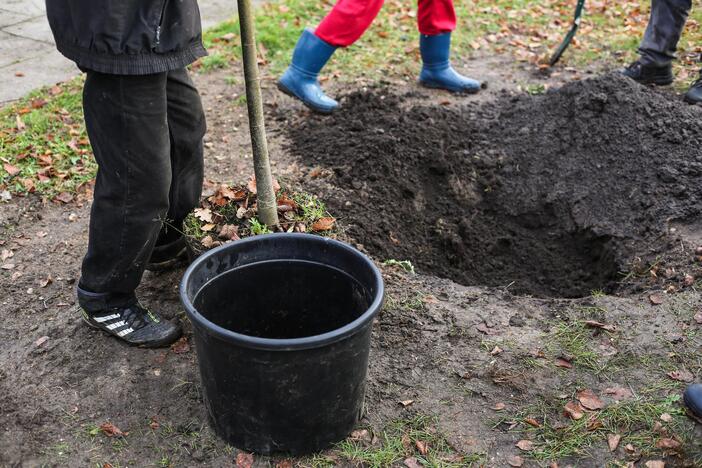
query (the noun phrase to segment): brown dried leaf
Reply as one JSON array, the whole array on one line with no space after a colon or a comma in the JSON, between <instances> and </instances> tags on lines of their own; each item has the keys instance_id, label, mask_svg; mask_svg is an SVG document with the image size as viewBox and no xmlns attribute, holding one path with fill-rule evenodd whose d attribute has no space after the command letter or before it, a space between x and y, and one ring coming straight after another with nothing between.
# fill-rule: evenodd
<instances>
[{"instance_id":1,"label":"brown dried leaf","mask_svg":"<svg viewBox=\"0 0 702 468\"><path fill-rule=\"evenodd\" d=\"M415 457L411 457L406 459L405 459L403 463L408 468L423 468L423 467Z\"/></svg>"},{"instance_id":2,"label":"brown dried leaf","mask_svg":"<svg viewBox=\"0 0 702 468\"><path fill-rule=\"evenodd\" d=\"M503 352L503 349L497 346L496 345L490 353L490 354L494 356L499 354Z\"/></svg>"},{"instance_id":3,"label":"brown dried leaf","mask_svg":"<svg viewBox=\"0 0 702 468\"><path fill-rule=\"evenodd\" d=\"M194 215L200 220L207 223L211 223L213 222L212 213L210 209L208 208L196 208L194 211Z\"/></svg>"},{"instance_id":4,"label":"brown dried leaf","mask_svg":"<svg viewBox=\"0 0 702 468\"><path fill-rule=\"evenodd\" d=\"M240 201L246 199L246 192L243 190L234 190L230 188L223 184L218 191L219 195L223 197L232 201Z\"/></svg>"},{"instance_id":5,"label":"brown dried leaf","mask_svg":"<svg viewBox=\"0 0 702 468\"><path fill-rule=\"evenodd\" d=\"M109 437L118 436L124 436L129 433L123 433L118 427L113 424L109 422L104 422L106 423L101 424L99 428L105 435Z\"/></svg>"},{"instance_id":6,"label":"brown dried leaf","mask_svg":"<svg viewBox=\"0 0 702 468\"><path fill-rule=\"evenodd\" d=\"M632 393L629 389L621 387L609 387L604 390L604 394L611 395L614 400L618 401L630 398L634 395Z\"/></svg>"},{"instance_id":7,"label":"brown dried leaf","mask_svg":"<svg viewBox=\"0 0 702 468\"><path fill-rule=\"evenodd\" d=\"M566 368L570 369L574 366L569 361L563 358L557 358L554 363L555 366L558 367Z\"/></svg>"},{"instance_id":8,"label":"brown dried leaf","mask_svg":"<svg viewBox=\"0 0 702 468\"><path fill-rule=\"evenodd\" d=\"M371 439L369 431L366 429L362 429L360 430L356 430L351 433L350 437L351 439L360 440L365 440L369 441Z\"/></svg>"},{"instance_id":9,"label":"brown dried leaf","mask_svg":"<svg viewBox=\"0 0 702 468\"><path fill-rule=\"evenodd\" d=\"M485 322L480 322L476 327L477 330L487 335L494 335L498 334L498 331L493 329L486 324Z\"/></svg>"},{"instance_id":10,"label":"brown dried leaf","mask_svg":"<svg viewBox=\"0 0 702 468\"><path fill-rule=\"evenodd\" d=\"M512 456L507 459L507 463L511 466L517 468L523 466L524 460L519 456Z\"/></svg>"},{"instance_id":11,"label":"brown dried leaf","mask_svg":"<svg viewBox=\"0 0 702 468\"><path fill-rule=\"evenodd\" d=\"M505 403L499 402L495 404L491 409L495 411L501 411L505 409L506 407Z\"/></svg>"},{"instance_id":12,"label":"brown dried leaf","mask_svg":"<svg viewBox=\"0 0 702 468\"><path fill-rule=\"evenodd\" d=\"M697 324L702 324L702 311L699 312L694 315L694 320L695 320Z\"/></svg>"},{"instance_id":13,"label":"brown dried leaf","mask_svg":"<svg viewBox=\"0 0 702 468\"><path fill-rule=\"evenodd\" d=\"M254 175L252 177L247 184L247 187L252 194L257 194L257 183ZM277 193L280 189L280 186L277 180L273 177L272 178L273 191Z\"/></svg>"},{"instance_id":14,"label":"brown dried leaf","mask_svg":"<svg viewBox=\"0 0 702 468\"><path fill-rule=\"evenodd\" d=\"M519 441L515 444L520 450L525 451L530 451L534 449L534 445L532 441L524 439Z\"/></svg>"},{"instance_id":15,"label":"brown dried leaf","mask_svg":"<svg viewBox=\"0 0 702 468\"><path fill-rule=\"evenodd\" d=\"M404 407L407 407L413 404L414 402L414 400L401 400L403 401L399 401L399 404Z\"/></svg>"},{"instance_id":16,"label":"brown dried leaf","mask_svg":"<svg viewBox=\"0 0 702 468\"><path fill-rule=\"evenodd\" d=\"M37 99L32 99L30 102L30 106L34 109L39 109L43 107L47 104L47 101L41 98L35 98Z\"/></svg>"},{"instance_id":17,"label":"brown dried leaf","mask_svg":"<svg viewBox=\"0 0 702 468\"><path fill-rule=\"evenodd\" d=\"M280 461L275 465L276 467L277 468L293 468L293 464L291 460L287 459Z\"/></svg>"},{"instance_id":18,"label":"brown dried leaf","mask_svg":"<svg viewBox=\"0 0 702 468\"><path fill-rule=\"evenodd\" d=\"M209 232L213 230L216 226L216 225L212 223L208 223L201 226L201 230L205 232Z\"/></svg>"},{"instance_id":19,"label":"brown dried leaf","mask_svg":"<svg viewBox=\"0 0 702 468\"><path fill-rule=\"evenodd\" d=\"M188 342L187 337L183 336L171 345L171 350L176 354L180 354L185 353L190 351L190 346Z\"/></svg>"},{"instance_id":20,"label":"brown dried leaf","mask_svg":"<svg viewBox=\"0 0 702 468\"><path fill-rule=\"evenodd\" d=\"M73 202L74 197L73 195L67 192L60 192L54 199L61 202L66 204L71 202L72 200Z\"/></svg>"},{"instance_id":21,"label":"brown dried leaf","mask_svg":"<svg viewBox=\"0 0 702 468\"><path fill-rule=\"evenodd\" d=\"M669 378L674 380L688 383L694 381L694 376L689 370L683 369L679 371L673 371L666 374Z\"/></svg>"},{"instance_id":22,"label":"brown dried leaf","mask_svg":"<svg viewBox=\"0 0 702 468\"><path fill-rule=\"evenodd\" d=\"M230 224L224 224L220 230L219 235L220 238L228 240L239 240L238 231L238 226Z\"/></svg>"},{"instance_id":23,"label":"brown dried leaf","mask_svg":"<svg viewBox=\"0 0 702 468\"><path fill-rule=\"evenodd\" d=\"M214 243L214 240L210 235L206 236L201 240L201 245L202 243L203 247L208 248L208 249L212 247Z\"/></svg>"},{"instance_id":24,"label":"brown dried leaf","mask_svg":"<svg viewBox=\"0 0 702 468\"><path fill-rule=\"evenodd\" d=\"M656 293L649 295L649 301L654 305L659 305L663 303L663 298L661 294Z\"/></svg>"},{"instance_id":25,"label":"brown dried leaf","mask_svg":"<svg viewBox=\"0 0 702 468\"><path fill-rule=\"evenodd\" d=\"M673 420L672 416L668 413L663 413L662 415L661 413L660 419L664 422L668 423L672 421Z\"/></svg>"},{"instance_id":26,"label":"brown dried leaf","mask_svg":"<svg viewBox=\"0 0 702 468\"><path fill-rule=\"evenodd\" d=\"M428 443L420 440L415 440L415 445L420 453L420 454L425 455L428 453Z\"/></svg>"},{"instance_id":27,"label":"brown dried leaf","mask_svg":"<svg viewBox=\"0 0 702 468\"><path fill-rule=\"evenodd\" d=\"M46 287L53 282L53 279L51 275L49 274L45 279L39 280L39 285L41 288L45 288Z\"/></svg>"},{"instance_id":28,"label":"brown dried leaf","mask_svg":"<svg viewBox=\"0 0 702 468\"><path fill-rule=\"evenodd\" d=\"M665 468L665 462L660 460L650 460L645 463L645 467L648 468Z\"/></svg>"},{"instance_id":29,"label":"brown dried leaf","mask_svg":"<svg viewBox=\"0 0 702 468\"><path fill-rule=\"evenodd\" d=\"M11 176L14 176L20 173L21 169L18 167L8 163L4 163L3 166L4 170Z\"/></svg>"},{"instance_id":30,"label":"brown dried leaf","mask_svg":"<svg viewBox=\"0 0 702 468\"><path fill-rule=\"evenodd\" d=\"M594 393L591 389L586 389L577 393L577 398L580 402L583 407L590 410L599 410L604 408L604 404Z\"/></svg>"},{"instance_id":31,"label":"brown dried leaf","mask_svg":"<svg viewBox=\"0 0 702 468\"><path fill-rule=\"evenodd\" d=\"M569 401L564 407L564 414L572 419L577 420L583 418L584 414L584 410L580 403L576 401Z\"/></svg>"},{"instance_id":32,"label":"brown dried leaf","mask_svg":"<svg viewBox=\"0 0 702 468\"><path fill-rule=\"evenodd\" d=\"M311 226L311 230L315 232L326 231L331 230L335 223L335 219L331 217L323 217L314 222Z\"/></svg>"},{"instance_id":33,"label":"brown dried leaf","mask_svg":"<svg viewBox=\"0 0 702 468\"><path fill-rule=\"evenodd\" d=\"M541 427L541 425L536 419L532 418L525 418L524 421L525 422L530 425L534 427Z\"/></svg>"},{"instance_id":34,"label":"brown dried leaf","mask_svg":"<svg viewBox=\"0 0 702 468\"><path fill-rule=\"evenodd\" d=\"M47 336L43 336L39 338L34 342L34 344L37 348L38 347L42 346L45 342L49 340L49 337Z\"/></svg>"},{"instance_id":35,"label":"brown dried leaf","mask_svg":"<svg viewBox=\"0 0 702 468\"><path fill-rule=\"evenodd\" d=\"M621 440L622 436L618 434L609 434L607 439L610 452L614 452L618 447Z\"/></svg>"},{"instance_id":36,"label":"brown dried leaf","mask_svg":"<svg viewBox=\"0 0 702 468\"><path fill-rule=\"evenodd\" d=\"M254 461L253 454L248 453L244 452L238 452L236 459L236 468L251 468Z\"/></svg>"},{"instance_id":37,"label":"brown dried leaf","mask_svg":"<svg viewBox=\"0 0 702 468\"><path fill-rule=\"evenodd\" d=\"M662 438L655 444L658 449L675 451L681 448L681 443L675 439L671 438Z\"/></svg>"}]
</instances>

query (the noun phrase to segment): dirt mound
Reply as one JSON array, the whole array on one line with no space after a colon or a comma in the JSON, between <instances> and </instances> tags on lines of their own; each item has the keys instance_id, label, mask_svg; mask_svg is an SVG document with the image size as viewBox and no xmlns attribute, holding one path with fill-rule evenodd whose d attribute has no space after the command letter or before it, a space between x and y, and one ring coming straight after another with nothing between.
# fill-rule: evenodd
<instances>
[{"instance_id":1,"label":"dirt mound","mask_svg":"<svg viewBox=\"0 0 702 468\"><path fill-rule=\"evenodd\" d=\"M290 150L309 164L333 169L331 209L350 224L349 233L380 258L410 259L424 272L451 278L460 283L507 287L513 292L545 296L577 297L598 289L613 290L635 254L642 255L662 247L669 222L690 220L699 215L702 195L702 112L615 74L570 84L540 96L504 95L492 103L442 107L407 106L408 99L379 90L348 95L343 109L330 117L310 116L289 126Z\"/></svg>"}]
</instances>

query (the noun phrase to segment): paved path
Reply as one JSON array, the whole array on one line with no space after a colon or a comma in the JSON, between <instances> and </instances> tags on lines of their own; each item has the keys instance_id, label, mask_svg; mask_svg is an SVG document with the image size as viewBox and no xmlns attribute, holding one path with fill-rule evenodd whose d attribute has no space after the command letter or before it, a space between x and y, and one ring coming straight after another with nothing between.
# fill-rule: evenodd
<instances>
[{"instance_id":1,"label":"paved path","mask_svg":"<svg viewBox=\"0 0 702 468\"><path fill-rule=\"evenodd\" d=\"M45 0L0 0L0 103L17 99L35 88L65 80L79 73L74 64L66 59L56 51L50 29L45 16ZM204 28L213 25L233 15L236 11L236 0L200 0L199 2Z\"/></svg>"}]
</instances>

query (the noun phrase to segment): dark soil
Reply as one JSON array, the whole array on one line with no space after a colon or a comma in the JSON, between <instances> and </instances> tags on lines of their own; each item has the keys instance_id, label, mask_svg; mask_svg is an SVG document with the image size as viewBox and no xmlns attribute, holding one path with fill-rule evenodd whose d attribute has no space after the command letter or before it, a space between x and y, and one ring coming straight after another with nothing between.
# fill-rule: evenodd
<instances>
[{"instance_id":1,"label":"dark soil","mask_svg":"<svg viewBox=\"0 0 702 468\"><path fill-rule=\"evenodd\" d=\"M334 171L329 183L341 190L329 200L330 209L350 225L348 233L381 259L410 259L424 272L450 278L462 284L504 287L514 293L540 296L580 297L594 290L616 291L623 272L631 271L635 255L650 256L669 249L668 231L671 220L686 223L699 215L702 196L702 111L615 75L577 82L539 96L504 94L493 102L464 104L456 107L407 105L413 96L397 97L381 89L350 94L343 109L332 116L304 118L289 128L290 150L311 165L319 165Z\"/></svg>"}]
</instances>

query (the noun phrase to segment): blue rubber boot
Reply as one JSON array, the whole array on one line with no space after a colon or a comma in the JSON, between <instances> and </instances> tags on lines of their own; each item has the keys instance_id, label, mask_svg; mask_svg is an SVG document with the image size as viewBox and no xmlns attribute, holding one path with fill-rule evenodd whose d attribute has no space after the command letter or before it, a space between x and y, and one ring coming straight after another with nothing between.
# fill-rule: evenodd
<instances>
[{"instance_id":1,"label":"blue rubber boot","mask_svg":"<svg viewBox=\"0 0 702 468\"><path fill-rule=\"evenodd\" d=\"M452 92L461 93L476 93L485 86L480 81L465 77L458 73L451 67L449 58L450 52L451 32L435 35L428 35L420 34L420 51L423 62L423 66L420 75L419 80L420 84L426 87L444 89Z\"/></svg>"},{"instance_id":2,"label":"blue rubber boot","mask_svg":"<svg viewBox=\"0 0 702 468\"><path fill-rule=\"evenodd\" d=\"M684 392L683 396L684 404L697 419L702 420L702 384L693 384L688 386Z\"/></svg>"},{"instance_id":3,"label":"blue rubber boot","mask_svg":"<svg viewBox=\"0 0 702 468\"><path fill-rule=\"evenodd\" d=\"M285 93L299 99L309 108L319 113L330 113L338 107L338 102L324 94L317 79L319 73L337 48L317 37L312 31L305 29L296 45L291 63L278 82L278 88Z\"/></svg>"}]
</instances>

